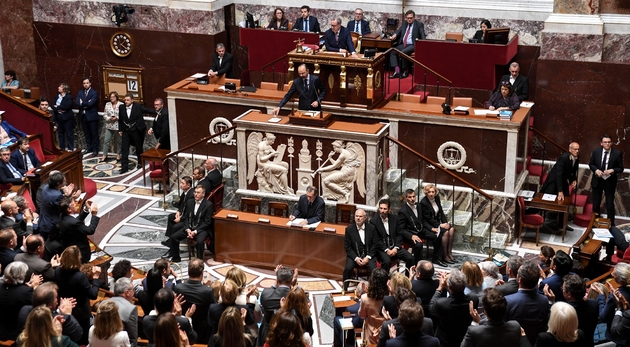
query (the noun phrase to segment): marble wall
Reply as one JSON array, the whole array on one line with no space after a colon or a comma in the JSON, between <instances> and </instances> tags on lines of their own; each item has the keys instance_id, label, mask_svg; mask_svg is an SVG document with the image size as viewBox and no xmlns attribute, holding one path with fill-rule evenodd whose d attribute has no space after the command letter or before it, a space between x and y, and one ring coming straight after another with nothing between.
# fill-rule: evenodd
<instances>
[{"instance_id":1,"label":"marble wall","mask_svg":"<svg viewBox=\"0 0 630 347\"><path fill-rule=\"evenodd\" d=\"M34 39L32 30L33 16L31 0L4 0L0 9L0 23L4 23L3 28L0 32L0 44L4 69L15 71L22 88L28 88L39 85L37 70L37 60L35 54L35 50ZM2 77L4 81L4 75Z\"/></svg>"}]
</instances>

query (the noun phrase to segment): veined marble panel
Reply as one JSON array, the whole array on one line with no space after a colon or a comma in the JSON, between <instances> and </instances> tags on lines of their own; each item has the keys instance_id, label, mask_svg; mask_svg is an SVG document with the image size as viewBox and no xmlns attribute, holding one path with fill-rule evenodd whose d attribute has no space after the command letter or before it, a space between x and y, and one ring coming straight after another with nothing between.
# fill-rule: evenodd
<instances>
[{"instance_id":1,"label":"veined marble panel","mask_svg":"<svg viewBox=\"0 0 630 347\"><path fill-rule=\"evenodd\" d=\"M602 61L624 63L630 63L630 35L614 34L605 34L604 37L603 46Z\"/></svg>"},{"instance_id":2,"label":"veined marble panel","mask_svg":"<svg viewBox=\"0 0 630 347\"><path fill-rule=\"evenodd\" d=\"M598 62L602 60L602 54L604 46L604 35L575 34L555 33L551 33L543 32L540 59L555 60L586 61L584 62Z\"/></svg>"}]
</instances>

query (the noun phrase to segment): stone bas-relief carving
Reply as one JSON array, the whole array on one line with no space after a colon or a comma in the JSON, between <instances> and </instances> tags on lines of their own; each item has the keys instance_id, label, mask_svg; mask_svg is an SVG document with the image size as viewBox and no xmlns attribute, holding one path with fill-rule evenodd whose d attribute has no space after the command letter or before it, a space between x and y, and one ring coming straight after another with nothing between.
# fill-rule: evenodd
<instances>
[{"instance_id":1,"label":"stone bas-relief carving","mask_svg":"<svg viewBox=\"0 0 630 347\"><path fill-rule=\"evenodd\" d=\"M345 145L343 141L337 140L332 143L333 151L329 154L328 158L316 172L322 174L322 198L330 200L335 200L341 203L354 203L353 190L355 182L361 197L365 197L366 190L365 181L365 153L360 144L349 142ZM339 154L336 160L332 158L335 154ZM331 162L328 166L324 166L327 162Z\"/></svg>"},{"instance_id":2,"label":"stone bas-relief carving","mask_svg":"<svg viewBox=\"0 0 630 347\"><path fill-rule=\"evenodd\" d=\"M248 172L247 176L248 184L252 182L253 178L256 177L258 184L258 191L290 195L295 195L293 189L288 186L288 174L289 166L287 162L282 161L286 148L286 144L279 145L275 151L272 146L275 141L275 135L267 132L263 138L262 133L256 132L252 132L247 139Z\"/></svg>"}]
</instances>

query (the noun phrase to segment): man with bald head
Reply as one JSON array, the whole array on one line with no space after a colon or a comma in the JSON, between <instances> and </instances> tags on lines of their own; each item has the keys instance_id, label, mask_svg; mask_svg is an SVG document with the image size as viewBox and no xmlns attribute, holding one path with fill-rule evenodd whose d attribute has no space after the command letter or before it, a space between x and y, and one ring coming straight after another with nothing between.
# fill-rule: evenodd
<instances>
[{"instance_id":1,"label":"man with bald head","mask_svg":"<svg viewBox=\"0 0 630 347\"><path fill-rule=\"evenodd\" d=\"M32 221L33 217L30 210L25 210L23 222L17 222L16 217L19 213L18 205L13 201L7 199L0 204L0 208L4 214L0 218L0 229L11 228L15 231L18 238L18 242L17 246L21 248L22 242L22 238L33 233L33 223Z\"/></svg>"},{"instance_id":2,"label":"man with bald head","mask_svg":"<svg viewBox=\"0 0 630 347\"><path fill-rule=\"evenodd\" d=\"M29 235L26 240L25 247L26 245L26 253L21 253L15 256L15 261L22 261L28 265L28 271L25 278L30 278L32 274L41 275L44 282L54 281L54 271L53 267L59 266L58 256L55 256L50 263L40 258L44 252L44 239L39 235Z\"/></svg>"},{"instance_id":3,"label":"man with bald head","mask_svg":"<svg viewBox=\"0 0 630 347\"><path fill-rule=\"evenodd\" d=\"M570 143L568 152L563 153L557 160L552 169L549 173L541 189L542 193L557 195L558 201L562 201L566 198L569 198L569 185L572 185L575 189L577 182L577 172L579 165L579 157L580 145L576 142ZM573 229L567 226L567 230L571 231Z\"/></svg>"},{"instance_id":4,"label":"man with bald head","mask_svg":"<svg viewBox=\"0 0 630 347\"><path fill-rule=\"evenodd\" d=\"M294 94L298 94L298 110L312 110L321 111L321 101L324 99L326 91L325 86L319 78L309 73L309 70L305 64L301 64L298 68L298 77L294 79L288 91L278 105L272 112L275 116L286 103L290 101Z\"/></svg>"},{"instance_id":5,"label":"man with bald head","mask_svg":"<svg viewBox=\"0 0 630 347\"><path fill-rule=\"evenodd\" d=\"M345 291L349 285L344 281L352 277L352 272L355 267L367 266L370 273L376 268L376 251L383 249L374 225L366 222L366 212L362 209L356 209L354 219L355 223L348 226L345 231L344 247L347 255L345 269L344 267L343 278L344 282L343 287Z\"/></svg>"},{"instance_id":6,"label":"man with bald head","mask_svg":"<svg viewBox=\"0 0 630 347\"><path fill-rule=\"evenodd\" d=\"M203 179L198 183L206 188L205 189L206 195L210 193L213 189L219 186L222 182L222 175L221 171L217 168L217 162L216 158L209 158L205 161L204 166L207 173L204 179Z\"/></svg>"}]
</instances>

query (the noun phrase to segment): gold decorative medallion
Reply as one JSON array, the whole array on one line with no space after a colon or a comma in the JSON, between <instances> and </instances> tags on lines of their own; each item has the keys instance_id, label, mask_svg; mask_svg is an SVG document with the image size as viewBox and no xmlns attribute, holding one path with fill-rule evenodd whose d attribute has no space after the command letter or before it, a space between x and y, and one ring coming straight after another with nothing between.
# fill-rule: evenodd
<instances>
[{"instance_id":1,"label":"gold decorative medallion","mask_svg":"<svg viewBox=\"0 0 630 347\"><path fill-rule=\"evenodd\" d=\"M357 92L357 96L358 96L362 86L362 81L360 76L359 75L355 75L354 80L354 85Z\"/></svg>"},{"instance_id":2,"label":"gold decorative medallion","mask_svg":"<svg viewBox=\"0 0 630 347\"><path fill-rule=\"evenodd\" d=\"M375 85L376 89L379 89L381 86L382 81L381 78L381 71L377 71L375 74L374 81L375 79Z\"/></svg>"},{"instance_id":3,"label":"gold decorative medallion","mask_svg":"<svg viewBox=\"0 0 630 347\"><path fill-rule=\"evenodd\" d=\"M116 32L110 40L110 46L114 54L119 57L127 57L132 52L133 42L130 34L123 32Z\"/></svg>"},{"instance_id":4,"label":"gold decorative medallion","mask_svg":"<svg viewBox=\"0 0 630 347\"><path fill-rule=\"evenodd\" d=\"M333 74L329 74L328 79L328 85L331 92L334 90L334 84L335 82Z\"/></svg>"}]
</instances>

